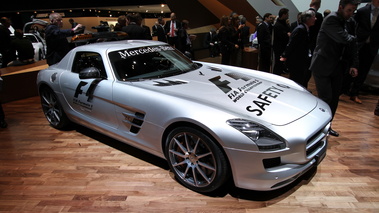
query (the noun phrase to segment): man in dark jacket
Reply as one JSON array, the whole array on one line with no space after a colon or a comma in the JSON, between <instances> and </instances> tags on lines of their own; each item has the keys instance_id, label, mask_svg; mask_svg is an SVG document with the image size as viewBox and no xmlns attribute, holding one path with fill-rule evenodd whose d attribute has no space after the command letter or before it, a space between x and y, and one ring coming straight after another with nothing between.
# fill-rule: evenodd
<instances>
[{"instance_id":1,"label":"man in dark jacket","mask_svg":"<svg viewBox=\"0 0 379 213\"><path fill-rule=\"evenodd\" d=\"M12 54L12 52L10 48L11 39L10 35L11 33L8 28L9 28L11 24L10 20L6 17L2 17L0 20L1 25L0 26L0 52L2 55L3 62L2 63L2 68L6 67L8 63L12 61L15 57L15 54Z\"/></svg>"},{"instance_id":2,"label":"man in dark jacket","mask_svg":"<svg viewBox=\"0 0 379 213\"><path fill-rule=\"evenodd\" d=\"M350 92L350 99L355 102L361 104L362 102L358 97L360 89L365 81L374 59L378 52L379 44L379 20L378 16L379 10L379 0L372 0L371 4L367 4L366 6L359 9L354 17L357 25L357 30L356 32L359 51L359 75L354 79L351 91Z\"/></svg>"},{"instance_id":3,"label":"man in dark jacket","mask_svg":"<svg viewBox=\"0 0 379 213\"><path fill-rule=\"evenodd\" d=\"M263 17L264 21L260 24L258 25L257 30L257 37L259 45L259 70L267 72L270 72L271 61L272 51L272 43L271 45L272 38L271 40L272 34L272 29L273 17L271 13L266 13Z\"/></svg>"},{"instance_id":4,"label":"man in dark jacket","mask_svg":"<svg viewBox=\"0 0 379 213\"><path fill-rule=\"evenodd\" d=\"M317 37L323 21L323 15L319 12L318 11L321 6L321 0L311 0L310 6L309 10L313 10L315 12L316 16L316 21L314 25L310 27L309 31L310 43L311 52L313 53L314 49L316 45Z\"/></svg>"},{"instance_id":5,"label":"man in dark jacket","mask_svg":"<svg viewBox=\"0 0 379 213\"><path fill-rule=\"evenodd\" d=\"M353 45L356 39L354 35L348 34L346 27L346 22L353 16L354 12L357 8L359 1L355 0L341 0L337 12L333 12L325 18L320 29L315 50L312 59L310 69L312 71L317 90L318 96L320 98L328 104L334 117L338 105L339 97L341 93L343 76L346 65L343 56L350 54L355 54L356 56L350 56L356 59L357 55L356 51L345 52L345 50L349 45ZM358 64L349 64L349 73L355 78L358 74L358 69L357 71ZM330 134L337 137L339 134L330 128ZM354 62L357 60L352 60L349 62Z\"/></svg>"},{"instance_id":6,"label":"man in dark jacket","mask_svg":"<svg viewBox=\"0 0 379 213\"><path fill-rule=\"evenodd\" d=\"M287 8L283 8L279 10L278 18L276 22L273 27L273 41L274 61L275 61L273 71L274 74L281 75L285 69L285 68L282 62L280 62L280 57L281 55L284 51L286 47L289 40L290 31L290 27L287 22L288 20L289 15L289 11Z\"/></svg>"},{"instance_id":7,"label":"man in dark jacket","mask_svg":"<svg viewBox=\"0 0 379 213\"><path fill-rule=\"evenodd\" d=\"M290 79L293 80L306 88L307 88L309 80L311 76L309 69L310 62L311 56L310 46L309 29L310 26L313 26L316 20L315 13L311 10L303 12L300 16L300 23L293 31L289 39L289 42L282 56L281 61L285 61L286 64L290 73Z\"/></svg>"},{"instance_id":8,"label":"man in dark jacket","mask_svg":"<svg viewBox=\"0 0 379 213\"><path fill-rule=\"evenodd\" d=\"M16 29L15 32L15 39L12 40L11 44L11 48L12 52L17 52L18 60L15 60L10 63L9 66L14 65L12 66L23 65L33 63L34 63L34 54L35 54L33 45L31 41L27 38L25 38L22 30L20 29Z\"/></svg>"},{"instance_id":9,"label":"man in dark jacket","mask_svg":"<svg viewBox=\"0 0 379 213\"><path fill-rule=\"evenodd\" d=\"M129 23L128 25L122 28L122 31L126 32L128 34L127 39L133 40L132 39L142 40L147 39L146 32L146 30L141 26L142 18L140 15L141 14L135 13L137 14L132 14L127 16Z\"/></svg>"},{"instance_id":10,"label":"man in dark jacket","mask_svg":"<svg viewBox=\"0 0 379 213\"><path fill-rule=\"evenodd\" d=\"M152 28L153 36L157 36L157 40L159 41L166 42L167 44L167 39L166 34L164 28L165 20L161 17L159 17L157 22Z\"/></svg>"},{"instance_id":11,"label":"man in dark jacket","mask_svg":"<svg viewBox=\"0 0 379 213\"><path fill-rule=\"evenodd\" d=\"M170 20L166 22L164 26L165 32L167 36L168 43L172 46L177 46L179 45L178 32L180 28L181 30L181 24L180 22L176 20L176 15L175 13L171 13L170 18Z\"/></svg>"},{"instance_id":12,"label":"man in dark jacket","mask_svg":"<svg viewBox=\"0 0 379 213\"><path fill-rule=\"evenodd\" d=\"M58 13L52 13L49 17L50 21L50 25L47 26L45 30L45 34L47 49L47 53L46 57L48 65L52 65L57 63L61 61L62 59L71 49L70 45L67 40L67 37L74 35L74 33L82 28L82 24L76 24L75 28L69 29L61 29L63 25L62 20L62 16Z\"/></svg>"}]
</instances>

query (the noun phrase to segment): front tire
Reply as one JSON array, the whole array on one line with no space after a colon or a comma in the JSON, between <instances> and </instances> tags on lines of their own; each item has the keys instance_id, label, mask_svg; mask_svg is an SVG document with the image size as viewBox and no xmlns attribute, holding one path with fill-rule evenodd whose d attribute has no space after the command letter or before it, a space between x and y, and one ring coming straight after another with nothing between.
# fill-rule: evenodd
<instances>
[{"instance_id":1,"label":"front tire","mask_svg":"<svg viewBox=\"0 0 379 213\"><path fill-rule=\"evenodd\" d=\"M55 93L49 88L42 88L40 92L41 102L43 111L46 118L50 124L52 126L57 129L63 129L67 127L68 126L70 122L65 113Z\"/></svg>"},{"instance_id":2,"label":"front tire","mask_svg":"<svg viewBox=\"0 0 379 213\"><path fill-rule=\"evenodd\" d=\"M179 127L170 132L167 138L165 152L169 165L178 181L189 189L202 193L207 193L215 191L221 187L228 179L230 175L228 164L225 156L221 149L217 146L215 142L205 134L195 129L187 127Z\"/></svg>"}]
</instances>

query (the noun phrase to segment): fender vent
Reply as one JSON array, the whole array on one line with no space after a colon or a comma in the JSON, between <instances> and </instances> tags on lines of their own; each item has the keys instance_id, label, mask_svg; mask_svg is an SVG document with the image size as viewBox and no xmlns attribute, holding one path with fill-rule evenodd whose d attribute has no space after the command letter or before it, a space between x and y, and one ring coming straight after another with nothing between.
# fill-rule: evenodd
<instances>
[{"instance_id":1,"label":"fender vent","mask_svg":"<svg viewBox=\"0 0 379 213\"><path fill-rule=\"evenodd\" d=\"M125 125L129 128L131 133L137 134L139 132L144 121L145 114L144 114L137 112L133 113L123 112L123 115L125 119L123 121Z\"/></svg>"}]
</instances>

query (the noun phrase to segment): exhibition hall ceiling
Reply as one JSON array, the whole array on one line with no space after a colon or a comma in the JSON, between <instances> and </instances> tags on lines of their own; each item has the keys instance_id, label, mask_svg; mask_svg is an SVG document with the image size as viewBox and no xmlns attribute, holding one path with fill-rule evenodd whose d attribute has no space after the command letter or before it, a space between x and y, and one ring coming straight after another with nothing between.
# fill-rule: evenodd
<instances>
[{"instance_id":1,"label":"exhibition hall ceiling","mask_svg":"<svg viewBox=\"0 0 379 213\"><path fill-rule=\"evenodd\" d=\"M40 0L36 1L22 0L17 1L10 1L8 2L0 8L0 12L12 12L35 11L48 10L87 9L107 10L120 11L124 11L157 13L161 12L165 13L169 12L169 8L167 6L161 7L162 4L166 4L164 0L105 0L92 0L68 1L54 1Z\"/></svg>"}]
</instances>

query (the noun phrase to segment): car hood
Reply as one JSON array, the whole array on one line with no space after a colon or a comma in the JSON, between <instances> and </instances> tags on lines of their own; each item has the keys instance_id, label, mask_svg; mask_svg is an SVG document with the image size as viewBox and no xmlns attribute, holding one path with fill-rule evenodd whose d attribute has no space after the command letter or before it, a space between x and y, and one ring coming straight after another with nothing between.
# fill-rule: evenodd
<instances>
[{"instance_id":1,"label":"car hood","mask_svg":"<svg viewBox=\"0 0 379 213\"><path fill-rule=\"evenodd\" d=\"M317 104L317 98L303 88L286 78L258 71L254 71L235 67L219 65L218 67L205 64L200 69L176 76L146 81L136 82L132 83L136 86L161 92L165 94L182 98L217 108L243 118L251 117L254 120L260 120L275 125L284 125L294 121L305 115L314 109Z\"/></svg>"}]
</instances>

